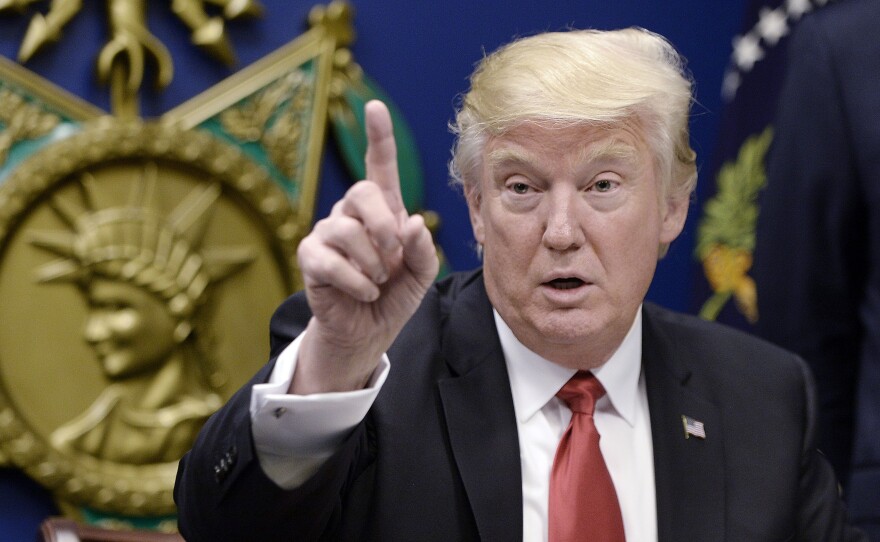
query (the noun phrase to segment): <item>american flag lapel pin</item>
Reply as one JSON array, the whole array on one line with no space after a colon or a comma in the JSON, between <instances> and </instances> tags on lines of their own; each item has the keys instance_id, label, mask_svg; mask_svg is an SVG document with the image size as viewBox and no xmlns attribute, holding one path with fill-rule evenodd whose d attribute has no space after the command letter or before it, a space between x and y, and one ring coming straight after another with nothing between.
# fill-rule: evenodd
<instances>
[{"instance_id":1,"label":"american flag lapel pin","mask_svg":"<svg viewBox=\"0 0 880 542\"><path fill-rule=\"evenodd\" d=\"M685 434L685 438L688 439L692 436L696 438L702 439L706 438L705 426L702 422L688 416L683 415L681 416Z\"/></svg>"}]
</instances>

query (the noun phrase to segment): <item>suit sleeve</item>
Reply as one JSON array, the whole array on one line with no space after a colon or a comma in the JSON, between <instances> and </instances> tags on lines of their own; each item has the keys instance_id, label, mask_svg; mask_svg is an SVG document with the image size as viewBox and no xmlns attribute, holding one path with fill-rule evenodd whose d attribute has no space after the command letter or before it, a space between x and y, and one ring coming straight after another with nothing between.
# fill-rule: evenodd
<instances>
[{"instance_id":1,"label":"suit sleeve","mask_svg":"<svg viewBox=\"0 0 880 542\"><path fill-rule=\"evenodd\" d=\"M180 533L190 542L209 541L272 540L314 540L331 539L340 514L343 497L350 483L371 461L369 436L364 423L359 424L313 477L295 489L286 491L274 483L261 468L253 442L250 408L251 387L268 380L275 363L275 357L231 398L227 404L210 418L200 433L192 449L180 462L174 494L178 509ZM270 326L272 333L271 348L273 356L277 356L292 339L302 331L309 316L303 299L284 302L275 313Z\"/></svg>"},{"instance_id":2,"label":"suit sleeve","mask_svg":"<svg viewBox=\"0 0 880 542\"><path fill-rule=\"evenodd\" d=\"M851 449L855 390L860 342L859 304L865 286L867 218L848 131L840 85L825 35L809 16L801 22L789 46L790 61L774 127L774 139L767 162L767 186L762 196L758 223L754 275L758 290L759 318L756 332L769 340L801 355L808 363L817 379L820 410L818 444L842 477L847 472Z\"/></svg>"}]
</instances>

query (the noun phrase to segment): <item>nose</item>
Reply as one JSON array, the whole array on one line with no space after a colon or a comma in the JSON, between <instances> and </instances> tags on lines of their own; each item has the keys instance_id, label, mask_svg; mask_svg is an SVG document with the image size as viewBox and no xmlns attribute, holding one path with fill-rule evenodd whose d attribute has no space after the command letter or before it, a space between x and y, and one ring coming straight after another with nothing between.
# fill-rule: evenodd
<instances>
[{"instance_id":1,"label":"nose","mask_svg":"<svg viewBox=\"0 0 880 542\"><path fill-rule=\"evenodd\" d=\"M577 195L568 191L563 191L555 194L548 194L546 223L542 240L545 247L557 251L566 251L580 247L585 241L585 236L581 224L581 217L580 201Z\"/></svg>"},{"instance_id":2,"label":"nose","mask_svg":"<svg viewBox=\"0 0 880 542\"><path fill-rule=\"evenodd\" d=\"M106 316L93 312L87 317L84 329L84 337L87 342L91 344L95 344L108 339L111 335L109 326L107 325Z\"/></svg>"}]
</instances>

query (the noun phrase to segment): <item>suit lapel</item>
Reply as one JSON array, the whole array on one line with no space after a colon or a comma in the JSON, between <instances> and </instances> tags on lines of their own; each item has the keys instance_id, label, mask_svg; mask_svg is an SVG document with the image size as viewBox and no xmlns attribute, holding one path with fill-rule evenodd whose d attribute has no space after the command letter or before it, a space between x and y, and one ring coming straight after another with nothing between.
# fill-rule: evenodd
<instances>
[{"instance_id":1,"label":"suit lapel","mask_svg":"<svg viewBox=\"0 0 880 542\"><path fill-rule=\"evenodd\" d=\"M443 351L453 376L439 382L439 391L446 419L451 446L471 507L482 540L519 540L522 536L522 490L518 435L508 376L490 305L480 277L461 291L451 308L444 338Z\"/></svg>"},{"instance_id":2,"label":"suit lapel","mask_svg":"<svg viewBox=\"0 0 880 542\"><path fill-rule=\"evenodd\" d=\"M453 454L466 490L481 540L520 540L522 535L522 488L518 436L509 381L489 302L481 276L461 291L450 309L442 350L452 372L452 377L441 380L438 385ZM700 359L685 359L687 353L676 348L675 339L658 308L646 305L644 314L643 357L653 438L659 541L700 540L724 540L725 520L724 444L720 413L710 398L709 392L689 367ZM704 422L706 438L685 437L682 415Z\"/></svg>"},{"instance_id":3,"label":"suit lapel","mask_svg":"<svg viewBox=\"0 0 880 542\"><path fill-rule=\"evenodd\" d=\"M643 344L643 365L645 372L653 440L659 541L699 540L724 540L725 500L723 431L720 414L716 406L708 399L710 393L688 367L699 364L700 359L684 359L688 354L676 346L675 337L670 334L670 327L661 321L664 317L657 308L646 305L644 313ZM691 436L687 439L682 418L683 414L704 423L706 438L702 439Z\"/></svg>"}]
</instances>

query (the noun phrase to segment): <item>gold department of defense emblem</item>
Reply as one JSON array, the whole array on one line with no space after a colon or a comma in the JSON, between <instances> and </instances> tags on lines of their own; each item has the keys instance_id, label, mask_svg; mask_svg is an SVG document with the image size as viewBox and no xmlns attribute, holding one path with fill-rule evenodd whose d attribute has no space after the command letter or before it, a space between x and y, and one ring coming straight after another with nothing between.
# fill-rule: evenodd
<instances>
[{"instance_id":1,"label":"gold department of defense emblem","mask_svg":"<svg viewBox=\"0 0 880 542\"><path fill-rule=\"evenodd\" d=\"M9 459L66 500L131 515L159 515L174 512L171 492L178 459L191 445L201 425L254 370L253 362L267 357L262 337L270 310L295 287L292 248L299 229L285 195L245 153L203 132L181 130L161 123L124 122L107 117L29 157L0 187L0 320L0 367L3 387L0 393L0 437Z\"/></svg>"},{"instance_id":2,"label":"gold department of defense emblem","mask_svg":"<svg viewBox=\"0 0 880 542\"><path fill-rule=\"evenodd\" d=\"M353 118L343 99L361 73L345 47L353 40L350 8L341 1L312 10L310 30L286 46L155 120L138 119L132 89L114 90L114 116L107 115L0 58L0 322L0 462L15 466L52 491L65 513L94 524L148 517L151 528L173 529L173 486L179 458L189 449L204 421L267 360L266 323L283 297L300 288L294 249L311 224L327 117ZM115 29L121 33L143 22L143 13L128 13L132 21ZM134 64L114 62L106 70L134 70ZM116 84L132 78L108 76Z\"/></svg>"}]
</instances>

